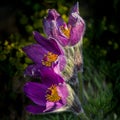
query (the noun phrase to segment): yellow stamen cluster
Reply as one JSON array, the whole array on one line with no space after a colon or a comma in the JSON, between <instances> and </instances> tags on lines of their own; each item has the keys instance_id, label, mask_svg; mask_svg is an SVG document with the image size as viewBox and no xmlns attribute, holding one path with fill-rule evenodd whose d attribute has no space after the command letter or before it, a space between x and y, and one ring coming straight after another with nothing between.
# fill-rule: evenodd
<instances>
[{"instance_id":1,"label":"yellow stamen cluster","mask_svg":"<svg viewBox=\"0 0 120 120\"><path fill-rule=\"evenodd\" d=\"M48 67L49 67L53 64L52 63L56 61L58 57L58 55L51 52L47 52L49 53L45 54L42 60L42 64Z\"/></svg>"},{"instance_id":2,"label":"yellow stamen cluster","mask_svg":"<svg viewBox=\"0 0 120 120\"><path fill-rule=\"evenodd\" d=\"M47 92L51 92L49 93L51 94L47 93L46 98L46 100L52 102L56 102L60 100L62 98L58 95L57 86L56 85L52 85L50 88L49 87Z\"/></svg>"},{"instance_id":3,"label":"yellow stamen cluster","mask_svg":"<svg viewBox=\"0 0 120 120\"><path fill-rule=\"evenodd\" d=\"M60 28L64 35L68 38L70 38L70 32L71 28L69 26L69 28L62 26L60 26Z\"/></svg>"}]
</instances>

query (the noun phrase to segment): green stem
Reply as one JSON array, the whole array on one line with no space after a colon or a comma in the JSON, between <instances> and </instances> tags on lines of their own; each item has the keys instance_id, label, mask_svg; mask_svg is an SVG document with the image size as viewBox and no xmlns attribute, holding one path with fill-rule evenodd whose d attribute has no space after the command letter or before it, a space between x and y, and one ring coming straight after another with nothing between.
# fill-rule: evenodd
<instances>
[{"instance_id":1,"label":"green stem","mask_svg":"<svg viewBox=\"0 0 120 120\"><path fill-rule=\"evenodd\" d=\"M83 102L83 86L82 73L80 72L78 72L78 76L79 84L79 92L80 90L79 94L79 98L82 104Z\"/></svg>"},{"instance_id":2,"label":"green stem","mask_svg":"<svg viewBox=\"0 0 120 120\"><path fill-rule=\"evenodd\" d=\"M90 120L86 115L85 113L82 113L78 115L78 120Z\"/></svg>"}]
</instances>

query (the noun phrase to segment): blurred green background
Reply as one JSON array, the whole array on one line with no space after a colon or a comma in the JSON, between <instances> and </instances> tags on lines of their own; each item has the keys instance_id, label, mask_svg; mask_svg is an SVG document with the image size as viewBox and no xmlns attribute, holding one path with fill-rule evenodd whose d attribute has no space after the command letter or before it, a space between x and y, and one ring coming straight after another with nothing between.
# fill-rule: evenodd
<instances>
[{"instance_id":1,"label":"blurred green background","mask_svg":"<svg viewBox=\"0 0 120 120\"><path fill-rule=\"evenodd\" d=\"M111 0L107 1L103 0L78 0L80 8L80 14L86 22L86 30L83 41L84 70L83 74L84 90L84 99L82 102L83 107L88 117L92 120L120 120L120 107L119 103L120 99L120 40L120 0ZM22 47L35 42L33 38L32 31L35 30L39 31L40 33L44 35L42 24L43 17L47 15L47 10L53 8L57 9L62 16L65 21L69 20L68 19L69 11L72 6L76 3L76 0L62 0L58 1L54 0L17 0L5 0L0 2L0 110L1 108L0 117L1 120L62 120L73 120L73 119L77 120L73 114L66 113L62 114L61 113L52 115L32 116L25 112L24 108L28 104L29 100L25 96L23 92L22 88L25 82L29 80L29 78L24 78L23 73L25 68L28 64L32 63L30 59L27 58L21 49Z\"/></svg>"}]
</instances>

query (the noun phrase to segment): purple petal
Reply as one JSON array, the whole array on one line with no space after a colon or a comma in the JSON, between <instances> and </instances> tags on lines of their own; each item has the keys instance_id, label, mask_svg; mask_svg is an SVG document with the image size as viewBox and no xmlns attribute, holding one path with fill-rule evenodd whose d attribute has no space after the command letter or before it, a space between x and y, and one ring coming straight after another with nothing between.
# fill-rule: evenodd
<instances>
[{"instance_id":1,"label":"purple petal","mask_svg":"<svg viewBox=\"0 0 120 120\"><path fill-rule=\"evenodd\" d=\"M51 102L47 101L46 104L46 110L45 108L44 112L50 112L54 110L55 103L53 102Z\"/></svg>"},{"instance_id":2,"label":"purple petal","mask_svg":"<svg viewBox=\"0 0 120 120\"><path fill-rule=\"evenodd\" d=\"M54 38L51 38L47 39L40 35L39 32L35 31L33 32L35 40L43 47L49 51L59 55L61 54L65 54L64 53L61 47L56 41Z\"/></svg>"},{"instance_id":3,"label":"purple petal","mask_svg":"<svg viewBox=\"0 0 120 120\"><path fill-rule=\"evenodd\" d=\"M40 70L45 66L43 66L40 64L35 64L33 65L29 65L26 69L24 73L25 77L27 74L27 76L36 77L40 77Z\"/></svg>"},{"instance_id":4,"label":"purple petal","mask_svg":"<svg viewBox=\"0 0 120 120\"><path fill-rule=\"evenodd\" d=\"M46 106L42 106L34 105L30 105L26 107L26 110L31 113L34 114L38 114L43 113L44 109L45 111Z\"/></svg>"},{"instance_id":5,"label":"purple petal","mask_svg":"<svg viewBox=\"0 0 120 120\"><path fill-rule=\"evenodd\" d=\"M44 70L45 71L49 71L49 69L52 69L54 72L54 70L55 69L56 72L59 73L58 70L58 66L56 70L55 67L54 69L53 68L49 67L46 67L40 64L32 64L34 65L29 65L25 70L24 74L25 76L28 75L26 76L37 77L41 77L41 73L43 73L40 71Z\"/></svg>"},{"instance_id":6,"label":"purple petal","mask_svg":"<svg viewBox=\"0 0 120 120\"><path fill-rule=\"evenodd\" d=\"M39 84L34 82L27 82L24 86L24 91L27 97L31 99L34 103L41 106L45 106L46 104L46 98L45 97L47 88L49 88L47 86L43 84Z\"/></svg>"},{"instance_id":7,"label":"purple petal","mask_svg":"<svg viewBox=\"0 0 120 120\"><path fill-rule=\"evenodd\" d=\"M64 55L60 55L59 58L59 67L60 71L63 71L65 67L67 62L66 61L66 57Z\"/></svg>"},{"instance_id":8,"label":"purple petal","mask_svg":"<svg viewBox=\"0 0 120 120\"><path fill-rule=\"evenodd\" d=\"M46 106L46 110L45 108L44 112L52 112L62 107L64 104L63 104L59 102L51 102L47 101Z\"/></svg>"},{"instance_id":9,"label":"purple petal","mask_svg":"<svg viewBox=\"0 0 120 120\"><path fill-rule=\"evenodd\" d=\"M77 2L71 9L70 13L76 12L79 13L79 2Z\"/></svg>"},{"instance_id":10,"label":"purple petal","mask_svg":"<svg viewBox=\"0 0 120 120\"><path fill-rule=\"evenodd\" d=\"M61 95L62 100L62 104L66 105L64 104L66 104L68 95L69 95L68 90L66 84L67 83L62 83L64 84L59 84L58 87L58 93L60 97Z\"/></svg>"},{"instance_id":11,"label":"purple petal","mask_svg":"<svg viewBox=\"0 0 120 120\"><path fill-rule=\"evenodd\" d=\"M79 42L82 38L84 34L85 29L85 25L84 21L77 13L73 13L72 16L74 21L77 21L73 23L75 24L72 24L72 21L69 21L69 25L70 23L72 27L71 28L70 36L69 45L72 45L70 46L74 45Z\"/></svg>"},{"instance_id":12,"label":"purple petal","mask_svg":"<svg viewBox=\"0 0 120 120\"><path fill-rule=\"evenodd\" d=\"M79 42L82 38L84 34L85 28L85 23L81 16L79 14L79 6L78 1L75 6L74 5L70 13L68 24L68 26L71 26L71 30L70 35L69 45L72 46Z\"/></svg>"},{"instance_id":13,"label":"purple petal","mask_svg":"<svg viewBox=\"0 0 120 120\"><path fill-rule=\"evenodd\" d=\"M56 85L60 83L63 83L64 81L64 80L61 76L56 73L51 69L47 69L46 71L46 69L42 69L41 71L41 75L42 83L48 85L46 86L51 86L52 84L56 84Z\"/></svg>"},{"instance_id":14,"label":"purple petal","mask_svg":"<svg viewBox=\"0 0 120 120\"><path fill-rule=\"evenodd\" d=\"M36 63L41 64L41 60L43 59L44 53L45 55L48 51L44 48L38 44L32 44L34 45L29 45L23 48L23 50L27 55L30 59L31 59Z\"/></svg>"},{"instance_id":15,"label":"purple petal","mask_svg":"<svg viewBox=\"0 0 120 120\"><path fill-rule=\"evenodd\" d=\"M43 76L44 72L42 72L40 71L45 71L45 72L48 71L52 71L58 74L61 74L60 70L61 72L64 68L66 63L65 61L67 60L63 59L61 60L59 60L59 64L57 63L55 63L57 64L52 67L47 67L43 65L39 64L37 64L29 65L25 70L24 75L27 76L35 77L39 77Z\"/></svg>"},{"instance_id":16,"label":"purple petal","mask_svg":"<svg viewBox=\"0 0 120 120\"><path fill-rule=\"evenodd\" d=\"M51 32L52 30L51 25L52 27L52 21L50 20L46 20L46 18L44 18L42 22L43 22L43 26L44 32L48 37L51 36Z\"/></svg>"},{"instance_id":17,"label":"purple petal","mask_svg":"<svg viewBox=\"0 0 120 120\"><path fill-rule=\"evenodd\" d=\"M43 24L44 22L48 22L48 23L52 21L52 20L56 21L58 27L62 25L63 25L64 22L60 14L54 9L49 9L48 14L49 15L45 18ZM47 27L47 26L46 25L46 27Z\"/></svg>"},{"instance_id":18,"label":"purple petal","mask_svg":"<svg viewBox=\"0 0 120 120\"><path fill-rule=\"evenodd\" d=\"M49 9L48 12L47 20L55 20L61 15L54 9Z\"/></svg>"}]
</instances>

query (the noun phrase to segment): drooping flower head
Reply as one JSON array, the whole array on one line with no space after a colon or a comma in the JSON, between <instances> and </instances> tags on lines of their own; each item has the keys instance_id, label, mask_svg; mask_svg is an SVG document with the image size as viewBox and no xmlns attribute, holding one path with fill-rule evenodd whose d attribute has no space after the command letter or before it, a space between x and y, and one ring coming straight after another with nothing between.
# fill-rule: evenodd
<instances>
[{"instance_id":1,"label":"drooping flower head","mask_svg":"<svg viewBox=\"0 0 120 120\"><path fill-rule=\"evenodd\" d=\"M79 14L79 6L78 1L73 7L70 12L68 24L65 23L58 12L54 9L50 9L48 12L48 16L43 19L44 29L44 30L48 37L51 36L58 40L61 45L64 46L68 46L66 45L72 46L76 44L82 39L85 29L85 23L81 16Z\"/></svg>"},{"instance_id":2,"label":"drooping flower head","mask_svg":"<svg viewBox=\"0 0 120 120\"><path fill-rule=\"evenodd\" d=\"M35 32L37 31L33 32L35 40L39 43L38 44L34 44L30 45L24 47L23 50L27 55L35 64L28 66L25 72L25 74L29 75L30 76L40 76L39 72L42 68L53 69L57 72L62 71L64 69L66 62L65 55L64 57L64 52L62 48L58 42L53 38L51 38L47 39L42 36L37 32Z\"/></svg>"},{"instance_id":3,"label":"drooping flower head","mask_svg":"<svg viewBox=\"0 0 120 120\"><path fill-rule=\"evenodd\" d=\"M66 82L65 84L63 78L62 78L57 74L50 70L43 70L42 73L43 76L41 78L42 82L41 83L33 82L27 82L24 87L24 91L27 97L31 99L32 100L34 104L28 105L26 108L27 111L33 114L37 114L49 112L54 112L62 107L66 105L68 95L68 91L67 89Z\"/></svg>"}]
</instances>

